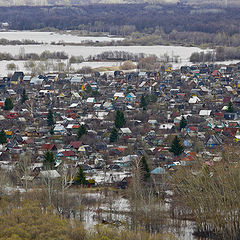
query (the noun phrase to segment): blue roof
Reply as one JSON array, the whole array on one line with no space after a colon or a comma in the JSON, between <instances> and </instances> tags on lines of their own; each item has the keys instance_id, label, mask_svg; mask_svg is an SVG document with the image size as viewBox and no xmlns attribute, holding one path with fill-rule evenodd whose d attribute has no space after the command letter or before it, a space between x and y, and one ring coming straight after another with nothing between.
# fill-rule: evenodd
<instances>
[{"instance_id":1,"label":"blue roof","mask_svg":"<svg viewBox=\"0 0 240 240\"><path fill-rule=\"evenodd\" d=\"M165 169L161 167L159 167L155 168L155 169L151 171L151 174L161 175L166 173Z\"/></svg>"}]
</instances>

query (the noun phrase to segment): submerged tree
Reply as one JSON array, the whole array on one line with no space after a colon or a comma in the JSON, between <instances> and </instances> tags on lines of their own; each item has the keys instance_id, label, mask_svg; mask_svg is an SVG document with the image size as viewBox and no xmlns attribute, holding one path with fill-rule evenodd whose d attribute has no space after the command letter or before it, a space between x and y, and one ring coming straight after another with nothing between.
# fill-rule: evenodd
<instances>
[{"instance_id":1,"label":"submerged tree","mask_svg":"<svg viewBox=\"0 0 240 240\"><path fill-rule=\"evenodd\" d=\"M173 184L175 187L176 198L180 201L183 207L180 211L184 209L194 218L198 227L197 231L206 236L208 234L214 236L218 236L217 239L228 239L235 240L239 239L240 225L240 214L239 210L240 206L240 174L239 176L240 167L239 150L234 148L230 152L226 149L222 156L222 161L218 162L211 166L206 165L200 166L195 166L194 170L185 167L179 168L172 178ZM182 211L180 215L184 214Z\"/></svg>"}]
</instances>

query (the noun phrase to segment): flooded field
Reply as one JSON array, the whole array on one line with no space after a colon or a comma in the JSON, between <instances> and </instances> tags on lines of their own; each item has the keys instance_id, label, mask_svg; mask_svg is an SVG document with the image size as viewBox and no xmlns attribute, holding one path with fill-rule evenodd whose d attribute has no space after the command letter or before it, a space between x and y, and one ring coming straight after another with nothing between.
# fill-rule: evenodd
<instances>
[{"instance_id":1,"label":"flooded field","mask_svg":"<svg viewBox=\"0 0 240 240\"><path fill-rule=\"evenodd\" d=\"M178 66L189 64L189 58L193 52L200 52L204 50L194 47L170 46L108 46L102 47L86 46L52 45L51 42L60 43L81 43L82 41L105 42L116 40L121 40L124 38L100 37L87 37L81 36L81 37L69 34L63 34L48 32L12 31L14 32L0 32L0 39L3 38L10 40L33 40L43 44L37 45L4 45L0 46L0 52L4 53L8 53L14 56L25 53L33 53L40 54L45 51L56 52L65 52L69 57L74 56L81 56L86 60L89 56L93 56L108 51L122 51L137 54L144 53L142 54L149 55L154 54L160 57L167 55L171 58L178 56L179 63L173 63L173 67L180 67ZM105 67L120 66L121 62L86 62L78 64L74 64L72 68L78 69L84 66L88 66L92 68ZM0 76L6 75L13 72L13 70L7 70L7 65L13 61L0 61ZM17 66L17 70L26 72L24 65L24 61L14 61L15 65Z\"/></svg>"},{"instance_id":2,"label":"flooded field","mask_svg":"<svg viewBox=\"0 0 240 240\"><path fill-rule=\"evenodd\" d=\"M47 32L17 31L11 31L9 32L0 32L0 39L3 38L9 40L23 40L27 39L28 40L32 40L41 43L49 44L53 42L57 43L61 42L70 43L80 43L84 41L90 41L97 42L95 41L102 42L110 42L114 40L116 41L119 40L123 40L123 38L102 37L80 36L73 35L69 33L62 34L53 32Z\"/></svg>"}]
</instances>

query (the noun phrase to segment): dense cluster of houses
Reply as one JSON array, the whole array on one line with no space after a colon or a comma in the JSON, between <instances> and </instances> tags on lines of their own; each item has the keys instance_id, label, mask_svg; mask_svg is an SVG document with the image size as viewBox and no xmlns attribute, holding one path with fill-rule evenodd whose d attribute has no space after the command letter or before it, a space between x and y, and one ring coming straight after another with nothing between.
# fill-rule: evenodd
<instances>
[{"instance_id":1,"label":"dense cluster of houses","mask_svg":"<svg viewBox=\"0 0 240 240\"><path fill-rule=\"evenodd\" d=\"M201 159L208 164L221 160L221 152L216 149L235 144L240 141L239 122L240 90L240 64L229 66L202 65L185 66L177 70L167 70L160 72L125 72L119 71L101 74L97 72L90 75L76 75L57 74L34 76L28 76L21 72L15 72L12 77L4 77L0 79L0 130L4 130L8 139L7 143L0 145L0 167L8 171L12 171L24 152L32 152L32 176L36 176L42 172L44 153L48 150L53 152L56 160L56 166L63 165L74 167L82 166L87 175L87 179L92 179L96 184L121 183L125 186L129 181L131 174L131 166L133 162L145 155L149 164L152 174L156 176L164 174L168 171L174 171L180 165L194 164ZM126 119L126 125L118 130L118 141L110 144L109 137L113 127L116 110L122 110ZM174 135L178 135L185 149L182 155L175 157L168 151ZM53 131L50 135L50 128L47 123L48 109L52 109L55 121ZM11 98L15 107L11 110L4 110L5 98ZM87 133L78 140L77 135L78 129L82 125L86 125ZM24 88L29 99L21 105L21 95ZM141 108L141 99L143 95L148 99L146 109ZM187 121L187 126L180 130L179 125L183 116ZM229 103L232 103L233 111L229 111Z\"/></svg>"}]
</instances>

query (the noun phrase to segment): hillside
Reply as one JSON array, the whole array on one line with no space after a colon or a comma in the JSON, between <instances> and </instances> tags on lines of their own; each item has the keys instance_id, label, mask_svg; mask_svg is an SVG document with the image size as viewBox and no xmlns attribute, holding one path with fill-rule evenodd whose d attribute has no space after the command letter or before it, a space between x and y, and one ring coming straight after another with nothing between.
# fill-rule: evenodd
<instances>
[{"instance_id":1,"label":"hillside","mask_svg":"<svg viewBox=\"0 0 240 240\"><path fill-rule=\"evenodd\" d=\"M41 5L39 6L50 5L73 5L77 4L82 5L89 4L93 4L97 3L97 4L101 3L105 4L124 3L175 3L179 1L177 0L132 0L128 1L130 0L0 0L0 6L18 6L25 5L34 6Z\"/></svg>"},{"instance_id":2,"label":"hillside","mask_svg":"<svg viewBox=\"0 0 240 240\"><path fill-rule=\"evenodd\" d=\"M0 0L0 6L22 6L20 5L36 6L41 5L39 6L52 5L76 5L97 4L119 4L128 3L133 4L150 3L154 4L159 3L176 3L180 2L188 4L198 5L207 5L211 4L223 6L239 5L240 1L238 0L210 0L212 1L206 0Z\"/></svg>"}]
</instances>

